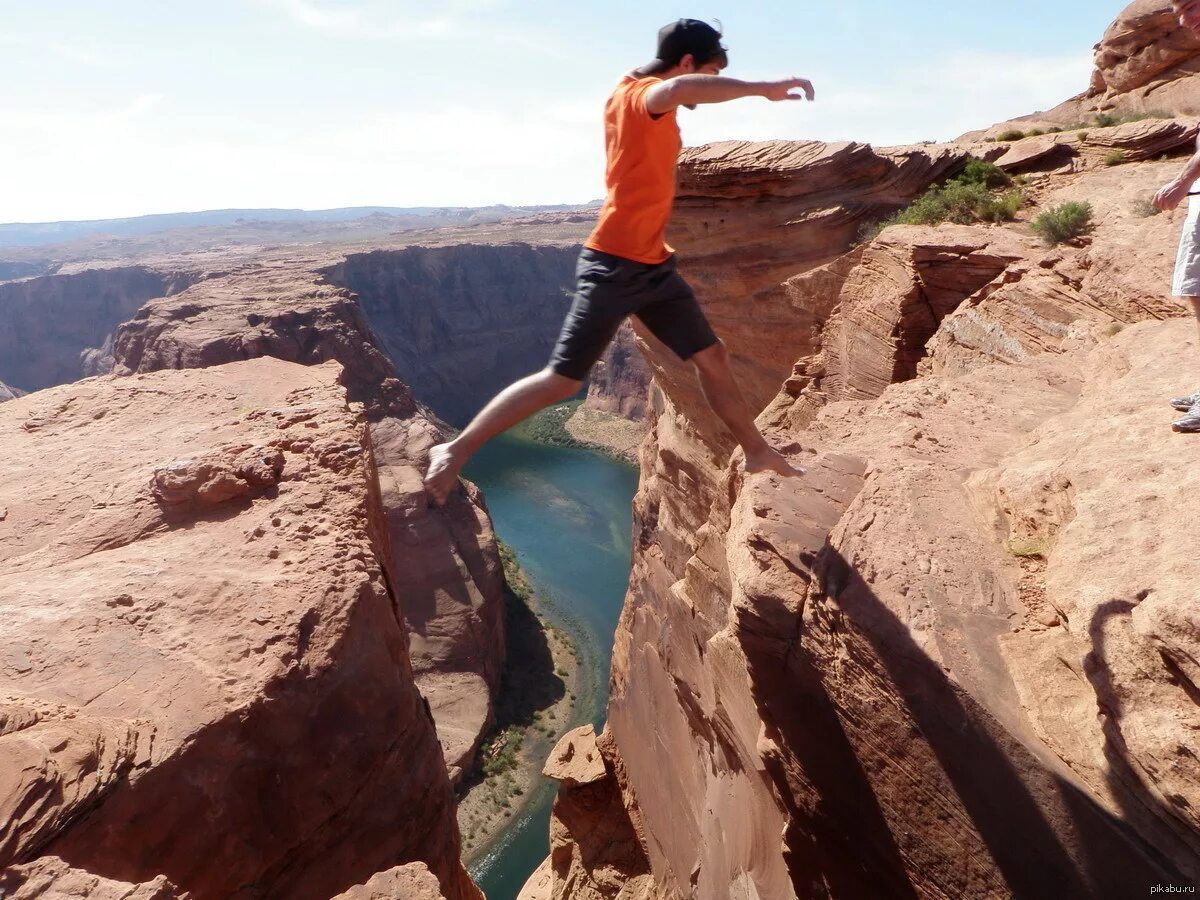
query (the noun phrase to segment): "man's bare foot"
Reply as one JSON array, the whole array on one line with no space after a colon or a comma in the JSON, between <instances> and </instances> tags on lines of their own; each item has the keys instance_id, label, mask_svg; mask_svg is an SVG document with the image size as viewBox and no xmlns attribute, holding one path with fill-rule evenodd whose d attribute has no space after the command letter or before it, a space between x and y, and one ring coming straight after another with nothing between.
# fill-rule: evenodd
<instances>
[{"instance_id":1,"label":"man's bare foot","mask_svg":"<svg viewBox=\"0 0 1200 900\"><path fill-rule=\"evenodd\" d=\"M429 453L429 466L424 479L424 486L427 493L438 506L443 506L457 482L462 463L454 453L452 442L433 446Z\"/></svg>"},{"instance_id":2,"label":"man's bare foot","mask_svg":"<svg viewBox=\"0 0 1200 900\"><path fill-rule=\"evenodd\" d=\"M745 472L750 473L772 471L785 477L797 477L805 474L803 469L792 466L782 454L765 443L761 448L745 453Z\"/></svg>"}]
</instances>

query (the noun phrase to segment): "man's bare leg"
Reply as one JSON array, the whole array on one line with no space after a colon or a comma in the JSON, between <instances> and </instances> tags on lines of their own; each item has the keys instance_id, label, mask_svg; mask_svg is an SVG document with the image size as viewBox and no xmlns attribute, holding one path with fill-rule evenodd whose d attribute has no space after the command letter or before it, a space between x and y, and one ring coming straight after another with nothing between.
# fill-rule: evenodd
<instances>
[{"instance_id":1,"label":"man's bare leg","mask_svg":"<svg viewBox=\"0 0 1200 900\"><path fill-rule=\"evenodd\" d=\"M784 456L768 444L755 424L733 375L726 346L719 342L694 355L691 360L696 370L701 387L708 404L729 429L742 448L745 456L746 472L773 471L785 476L796 476L804 474L803 470L793 467Z\"/></svg>"},{"instance_id":2,"label":"man's bare leg","mask_svg":"<svg viewBox=\"0 0 1200 900\"><path fill-rule=\"evenodd\" d=\"M450 442L434 446L430 451L430 464L423 482L427 491L438 505L443 505L456 484L460 471L470 457L487 441L547 406L568 399L578 391L582 382L558 374L547 368L517 381L495 396L475 417L465 430Z\"/></svg>"}]
</instances>

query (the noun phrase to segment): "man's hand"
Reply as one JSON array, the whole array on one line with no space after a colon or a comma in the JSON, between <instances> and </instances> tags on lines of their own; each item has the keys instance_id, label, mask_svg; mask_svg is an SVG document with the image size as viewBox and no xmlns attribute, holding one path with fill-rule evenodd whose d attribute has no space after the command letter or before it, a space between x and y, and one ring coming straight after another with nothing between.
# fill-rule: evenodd
<instances>
[{"instance_id":1,"label":"man's hand","mask_svg":"<svg viewBox=\"0 0 1200 900\"><path fill-rule=\"evenodd\" d=\"M763 96L772 101L795 100L805 99L813 102L815 95L812 83L804 78L793 78L772 82L763 82ZM795 93L800 90L804 93Z\"/></svg>"},{"instance_id":2,"label":"man's hand","mask_svg":"<svg viewBox=\"0 0 1200 900\"><path fill-rule=\"evenodd\" d=\"M1190 185L1186 182L1172 181L1161 188L1154 197L1153 203L1160 211L1167 211L1176 209L1188 195Z\"/></svg>"}]
</instances>

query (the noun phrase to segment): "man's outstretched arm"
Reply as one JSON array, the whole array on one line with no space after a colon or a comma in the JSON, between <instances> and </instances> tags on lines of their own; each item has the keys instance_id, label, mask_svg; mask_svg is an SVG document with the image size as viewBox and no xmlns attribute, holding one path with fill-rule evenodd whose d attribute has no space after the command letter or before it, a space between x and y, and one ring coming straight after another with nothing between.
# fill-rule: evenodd
<instances>
[{"instance_id":1,"label":"man's outstretched arm","mask_svg":"<svg viewBox=\"0 0 1200 900\"><path fill-rule=\"evenodd\" d=\"M1161 210L1167 210L1176 209L1200 179L1200 135L1197 139L1197 151L1186 165L1182 173L1174 180L1161 188L1154 198L1155 205Z\"/></svg>"},{"instance_id":2,"label":"man's outstretched arm","mask_svg":"<svg viewBox=\"0 0 1200 900\"><path fill-rule=\"evenodd\" d=\"M655 115L663 114L682 106L725 102L743 97L760 96L774 101L814 99L813 85L807 79L795 78L762 82L749 82L717 75L689 74L675 77L654 86L646 92L646 110Z\"/></svg>"}]
</instances>

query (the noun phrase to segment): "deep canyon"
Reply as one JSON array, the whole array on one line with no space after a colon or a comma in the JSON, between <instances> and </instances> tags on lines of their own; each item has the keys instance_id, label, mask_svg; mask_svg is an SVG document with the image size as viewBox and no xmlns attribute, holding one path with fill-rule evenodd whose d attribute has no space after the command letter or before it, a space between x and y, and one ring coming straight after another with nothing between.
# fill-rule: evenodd
<instances>
[{"instance_id":1,"label":"deep canyon","mask_svg":"<svg viewBox=\"0 0 1200 900\"><path fill-rule=\"evenodd\" d=\"M1139 0L1123 10L1097 46L1091 83L1059 107L935 144L880 149L853 142L725 142L683 151L671 238L769 439L807 471L801 479L746 473L686 367L636 325L623 331L591 381L586 408L641 423L630 581L613 639L606 710L559 741L544 770L559 782L545 860L522 889L521 900L772 900L818 897L1127 897L1200 880L1200 623L1191 436L1171 434L1165 398L1184 391L1198 363L1194 324L1167 294L1181 214L1150 214L1145 201L1178 170L1200 134L1200 41L1173 27L1169 2ZM0 283L0 611L0 896L478 899L462 860L454 797L492 725L505 666L504 580L485 494L464 480L445 509L429 508L419 481L427 452L501 384L544 361L567 303L584 220L552 217L366 246L316 245L104 265ZM992 162L1023 191L1015 220L871 228L974 161ZM1092 205L1091 230L1051 245L1029 228L1038 212L1081 200Z\"/></svg>"}]
</instances>

